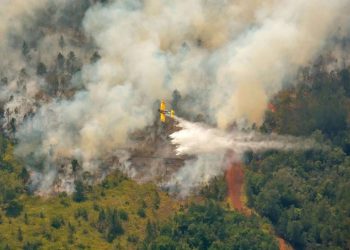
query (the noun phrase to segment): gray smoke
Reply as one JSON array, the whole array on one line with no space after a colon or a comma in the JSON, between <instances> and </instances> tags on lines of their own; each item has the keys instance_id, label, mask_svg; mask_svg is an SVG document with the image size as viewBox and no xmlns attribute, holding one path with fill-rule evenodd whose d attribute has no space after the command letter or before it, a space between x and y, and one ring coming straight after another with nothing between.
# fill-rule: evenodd
<instances>
[{"instance_id":1,"label":"gray smoke","mask_svg":"<svg viewBox=\"0 0 350 250\"><path fill-rule=\"evenodd\" d=\"M256 153L273 150L291 151L313 149L325 149L325 146L321 146L312 139L299 138L291 136L284 136L273 134L268 135L253 131L246 131L239 129L229 132L224 131L216 128L212 128L204 124L190 122L176 117L177 125L180 129L170 135L171 141L176 147L175 152L179 155L196 155L194 159L186 160L184 166L180 170L173 174L169 180L162 184L173 192L177 191L180 196L185 196L195 189L203 185L208 184L213 177L221 175L226 169L229 164L225 164L227 152L232 152L230 160L239 162L243 160L244 153L248 151Z\"/></svg>"},{"instance_id":2,"label":"gray smoke","mask_svg":"<svg viewBox=\"0 0 350 250\"><path fill-rule=\"evenodd\" d=\"M260 124L269 98L281 89L286 79L293 79L300 67L312 62L324 48L332 47L334 37L349 33L349 0L273 1L232 1L190 0L186 1L128 0L117 0L107 5L92 4L84 14L82 26L77 28L83 33L68 45L77 48L73 44L85 43L79 54L84 65L81 70L72 75L72 90L57 95L38 98L47 86L46 79L35 76L29 68L27 72L26 88L21 88L18 77L2 88L2 102L7 102L6 97L12 94L16 96L6 104L9 108L19 107L20 112L10 112L4 127L9 127L8 121L15 117L17 122L16 136L19 141L16 153L36 175L36 190L50 190L60 172L60 166L70 164L71 159L77 159L82 172L103 176L101 166L121 148L130 147L130 134L153 124L156 112L155 103L162 98L170 101L174 90L178 90L184 98L180 106L194 116L201 113L211 123L223 129L235 121L244 120ZM11 25L11 18L35 12L54 1L33 1L33 7L18 1L12 6L5 0L5 5L10 11L2 18L0 33L4 36ZM31 57L49 63L53 56L44 54L51 48L62 32L75 33L66 26L64 19L54 18L53 25L59 24L60 30L40 41L36 48L28 52ZM238 134L229 140L220 136L215 137L224 149L235 143L243 150L249 148L258 149L266 138L258 134ZM21 55L8 55L13 62L12 67L17 71L22 68L24 59ZM97 49L102 57L96 62L88 63L90 49ZM65 13L68 1L57 2L53 9L59 8L61 13ZM287 144L279 145L280 138L269 141L275 147L284 148ZM209 166L203 158L202 162L204 174ZM72 188L70 184L61 188L70 192ZM66 48L62 52L65 56L71 48ZM19 27L17 32L29 32ZM344 32L339 34L337 27L341 27ZM121 163L110 163L112 168ZM6 54L6 45L0 51ZM24 113L33 113L24 119ZM221 134L220 130L212 132ZM189 171L183 167L182 172ZM53 30L47 29L47 34Z\"/></svg>"},{"instance_id":3,"label":"gray smoke","mask_svg":"<svg viewBox=\"0 0 350 250\"><path fill-rule=\"evenodd\" d=\"M246 151L260 152L272 149L287 151L290 150L304 150L319 147L312 139L304 139L291 136L283 136L275 134L266 135L255 131L248 131L246 132L238 129L229 133L216 128L211 128L199 123L193 123L176 117L180 130L171 134L170 137L173 144L176 145L176 153L179 155L194 155L206 153L213 153L222 151L233 150L239 159Z\"/></svg>"}]
</instances>

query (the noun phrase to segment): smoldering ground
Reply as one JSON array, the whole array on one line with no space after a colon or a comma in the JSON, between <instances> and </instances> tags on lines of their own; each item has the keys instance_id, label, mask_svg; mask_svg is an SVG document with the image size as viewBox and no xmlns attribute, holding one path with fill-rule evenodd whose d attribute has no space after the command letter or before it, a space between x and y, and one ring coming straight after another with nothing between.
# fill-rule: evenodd
<instances>
[{"instance_id":1,"label":"smoldering ground","mask_svg":"<svg viewBox=\"0 0 350 250\"><path fill-rule=\"evenodd\" d=\"M5 130L13 125L14 117L16 130L11 132L17 139L16 153L35 175L35 190L48 191L55 185L55 181L72 175L61 167L69 168L73 159L77 160L82 173L87 172L92 176L104 176L105 170L122 165L118 160L111 161L112 156L118 157L117 150L131 146L130 134L153 125L156 115L156 102L161 98L171 101L173 91L177 90L183 97L178 107L186 111L189 117L203 114L208 123L214 124L221 129L225 129L235 121L245 120L259 124L262 120L268 100L296 75L299 67L312 63L325 48L333 48L334 37L347 37L350 29L348 19L349 4L347 0L323 1L218 1L196 0L182 1L128 0L110 1L106 4L100 4L93 1L79 1L71 8L66 7L71 1L47 1L37 1L33 8L18 1L13 5L2 23L1 32L4 37L0 51L11 62L2 67L2 75L8 76L7 84L2 85L1 102L17 111L9 113L3 120ZM59 78L57 83L70 82L58 91L48 84L48 78L34 73L36 65L41 60L47 64L61 51L66 58L69 50L75 50L81 59L77 69L69 71L69 81ZM32 37L28 50L23 44L22 54L9 45L14 41L21 45L31 34L26 27L37 27L45 23L45 19L26 18L40 12L44 9L52 10L59 9L38 36L38 42ZM67 49L52 41L69 33L71 38ZM70 22L68 17L75 14L68 10L80 7L80 17ZM99 60L87 60L96 49L99 53ZM59 188L70 192L75 189L73 184ZM62 57L58 57L55 67L60 70ZM13 71L24 73L18 77ZM246 145L246 137L239 145ZM73 29L67 24L72 23Z\"/></svg>"}]
</instances>

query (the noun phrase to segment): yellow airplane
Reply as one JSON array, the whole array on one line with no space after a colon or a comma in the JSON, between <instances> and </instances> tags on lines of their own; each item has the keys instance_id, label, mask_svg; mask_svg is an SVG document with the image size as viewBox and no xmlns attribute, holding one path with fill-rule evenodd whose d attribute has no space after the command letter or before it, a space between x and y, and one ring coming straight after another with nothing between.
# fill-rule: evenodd
<instances>
[{"instance_id":1,"label":"yellow airplane","mask_svg":"<svg viewBox=\"0 0 350 250\"><path fill-rule=\"evenodd\" d=\"M166 105L163 99L160 104L160 109L159 107L158 111L160 114L160 121L164 123L165 123L166 119L166 116L170 116L170 118L174 118L175 114L174 110L171 109L170 111L166 110Z\"/></svg>"}]
</instances>

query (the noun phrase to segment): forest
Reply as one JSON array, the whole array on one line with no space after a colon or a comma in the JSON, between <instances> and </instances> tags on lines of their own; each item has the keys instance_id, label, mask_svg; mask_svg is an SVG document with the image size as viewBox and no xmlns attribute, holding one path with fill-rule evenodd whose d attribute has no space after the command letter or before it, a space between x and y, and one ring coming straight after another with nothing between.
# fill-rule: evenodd
<instances>
[{"instance_id":1,"label":"forest","mask_svg":"<svg viewBox=\"0 0 350 250\"><path fill-rule=\"evenodd\" d=\"M247 217L238 212L232 210L225 201L226 191L225 182L220 178L215 179L212 183L201 191L201 195L184 200L176 200L158 189L154 184L137 184L118 171L111 175L98 186L88 186L81 183L76 183L76 190L72 197L63 192L57 196L48 198L35 197L27 188L28 172L13 157L13 147L9 141L2 137L1 173L0 177L1 193L0 231L1 235L0 241L2 249L133 249L279 249L271 229L266 229L266 221L256 216ZM217 186L221 189L218 193Z\"/></svg>"},{"instance_id":2,"label":"forest","mask_svg":"<svg viewBox=\"0 0 350 250\"><path fill-rule=\"evenodd\" d=\"M29 1L35 8L14 0L15 18L1 19L7 28L4 34L0 24L0 53L3 59L0 63L0 249L9 250L69 249L208 250L230 249L239 250L282 249L281 240L289 249L350 249L350 68L346 60L349 43L344 30L333 28L333 22L322 24L346 37L330 39L307 22L321 19L313 16L294 21L297 10L308 17L328 5L299 3L288 11L276 3L264 6L239 3L236 7L232 1L180 1L176 3L132 0ZM228 154L198 154L179 156L176 145L172 145L170 134L182 130L175 124L184 120L201 126L222 136L240 130L259 134L267 138L279 135L287 141L291 138L314 142L313 147L297 147L287 150L246 150L238 160L244 174L242 190L238 195L244 209L237 209L231 200L224 162ZM163 125L159 120L158 106L163 97L179 118ZM292 22L292 34L280 36L285 24ZM192 134L194 140L210 145L216 143ZM273 43L277 36L278 46L265 46L266 41ZM299 39L306 35L298 31L312 34L312 39ZM297 28L305 19L307 28ZM185 19L184 10L193 10ZM316 41L324 41L325 46L317 46ZM236 13L241 20L229 18ZM312 44L304 50L305 40ZM279 20L282 9L286 17ZM306 59L297 53L301 49ZM279 25L269 26L274 21Z\"/></svg>"},{"instance_id":3,"label":"forest","mask_svg":"<svg viewBox=\"0 0 350 250\"><path fill-rule=\"evenodd\" d=\"M338 72L327 73L319 70L312 74L308 74L304 82L296 87L279 93L273 100L276 108L275 112L268 111L264 123L261 128L264 131L303 136L311 136L328 150L311 150L304 152L288 152L288 153L272 151L259 155L247 153L246 160L248 169L247 178L247 194L249 198L248 203L275 225L277 232L290 242L297 249L345 249L349 248L350 226L349 213L350 209L349 176L349 134L349 69L344 69Z\"/></svg>"}]
</instances>

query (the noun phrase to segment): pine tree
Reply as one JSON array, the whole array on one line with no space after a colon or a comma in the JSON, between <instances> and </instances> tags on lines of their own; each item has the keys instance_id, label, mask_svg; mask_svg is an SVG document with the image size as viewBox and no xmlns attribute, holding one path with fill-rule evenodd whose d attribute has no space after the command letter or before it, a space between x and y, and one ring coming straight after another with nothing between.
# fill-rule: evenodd
<instances>
[{"instance_id":1,"label":"pine tree","mask_svg":"<svg viewBox=\"0 0 350 250\"><path fill-rule=\"evenodd\" d=\"M61 34L59 41L59 45L62 50L65 46L65 41L63 36Z\"/></svg>"},{"instance_id":2,"label":"pine tree","mask_svg":"<svg viewBox=\"0 0 350 250\"><path fill-rule=\"evenodd\" d=\"M71 245L74 241L74 237L75 229L74 225L72 225L69 221L68 226L68 241Z\"/></svg>"},{"instance_id":3,"label":"pine tree","mask_svg":"<svg viewBox=\"0 0 350 250\"><path fill-rule=\"evenodd\" d=\"M158 209L160 205L160 197L157 191L155 191L153 198L153 207L154 209Z\"/></svg>"},{"instance_id":4,"label":"pine tree","mask_svg":"<svg viewBox=\"0 0 350 250\"><path fill-rule=\"evenodd\" d=\"M25 40L24 42L23 40L22 49L22 55L25 57L27 57L29 53L30 50L28 45Z\"/></svg>"},{"instance_id":5,"label":"pine tree","mask_svg":"<svg viewBox=\"0 0 350 250\"><path fill-rule=\"evenodd\" d=\"M42 76L46 75L47 73L47 69L45 64L41 62L39 62L37 66L37 75Z\"/></svg>"},{"instance_id":6,"label":"pine tree","mask_svg":"<svg viewBox=\"0 0 350 250\"><path fill-rule=\"evenodd\" d=\"M78 169L79 168L79 164L77 160L75 159L74 158L71 162L72 167L72 171L75 173Z\"/></svg>"},{"instance_id":7,"label":"pine tree","mask_svg":"<svg viewBox=\"0 0 350 250\"><path fill-rule=\"evenodd\" d=\"M83 181L75 181L75 190L76 190L74 194L73 193L73 197L74 201L78 202L82 202L82 201L86 200L85 192L83 183L81 182Z\"/></svg>"},{"instance_id":8,"label":"pine tree","mask_svg":"<svg viewBox=\"0 0 350 250\"><path fill-rule=\"evenodd\" d=\"M65 60L64 56L60 53L57 55L57 60L56 60L57 62L57 66L59 70L63 70L65 62Z\"/></svg>"},{"instance_id":9,"label":"pine tree","mask_svg":"<svg viewBox=\"0 0 350 250\"><path fill-rule=\"evenodd\" d=\"M90 60L91 65L92 64L97 62L97 61L101 59L101 57L97 51L95 52L94 53L91 57Z\"/></svg>"},{"instance_id":10,"label":"pine tree","mask_svg":"<svg viewBox=\"0 0 350 250\"><path fill-rule=\"evenodd\" d=\"M27 226L29 224L29 220L28 215L26 212L24 215L24 222Z\"/></svg>"}]
</instances>

